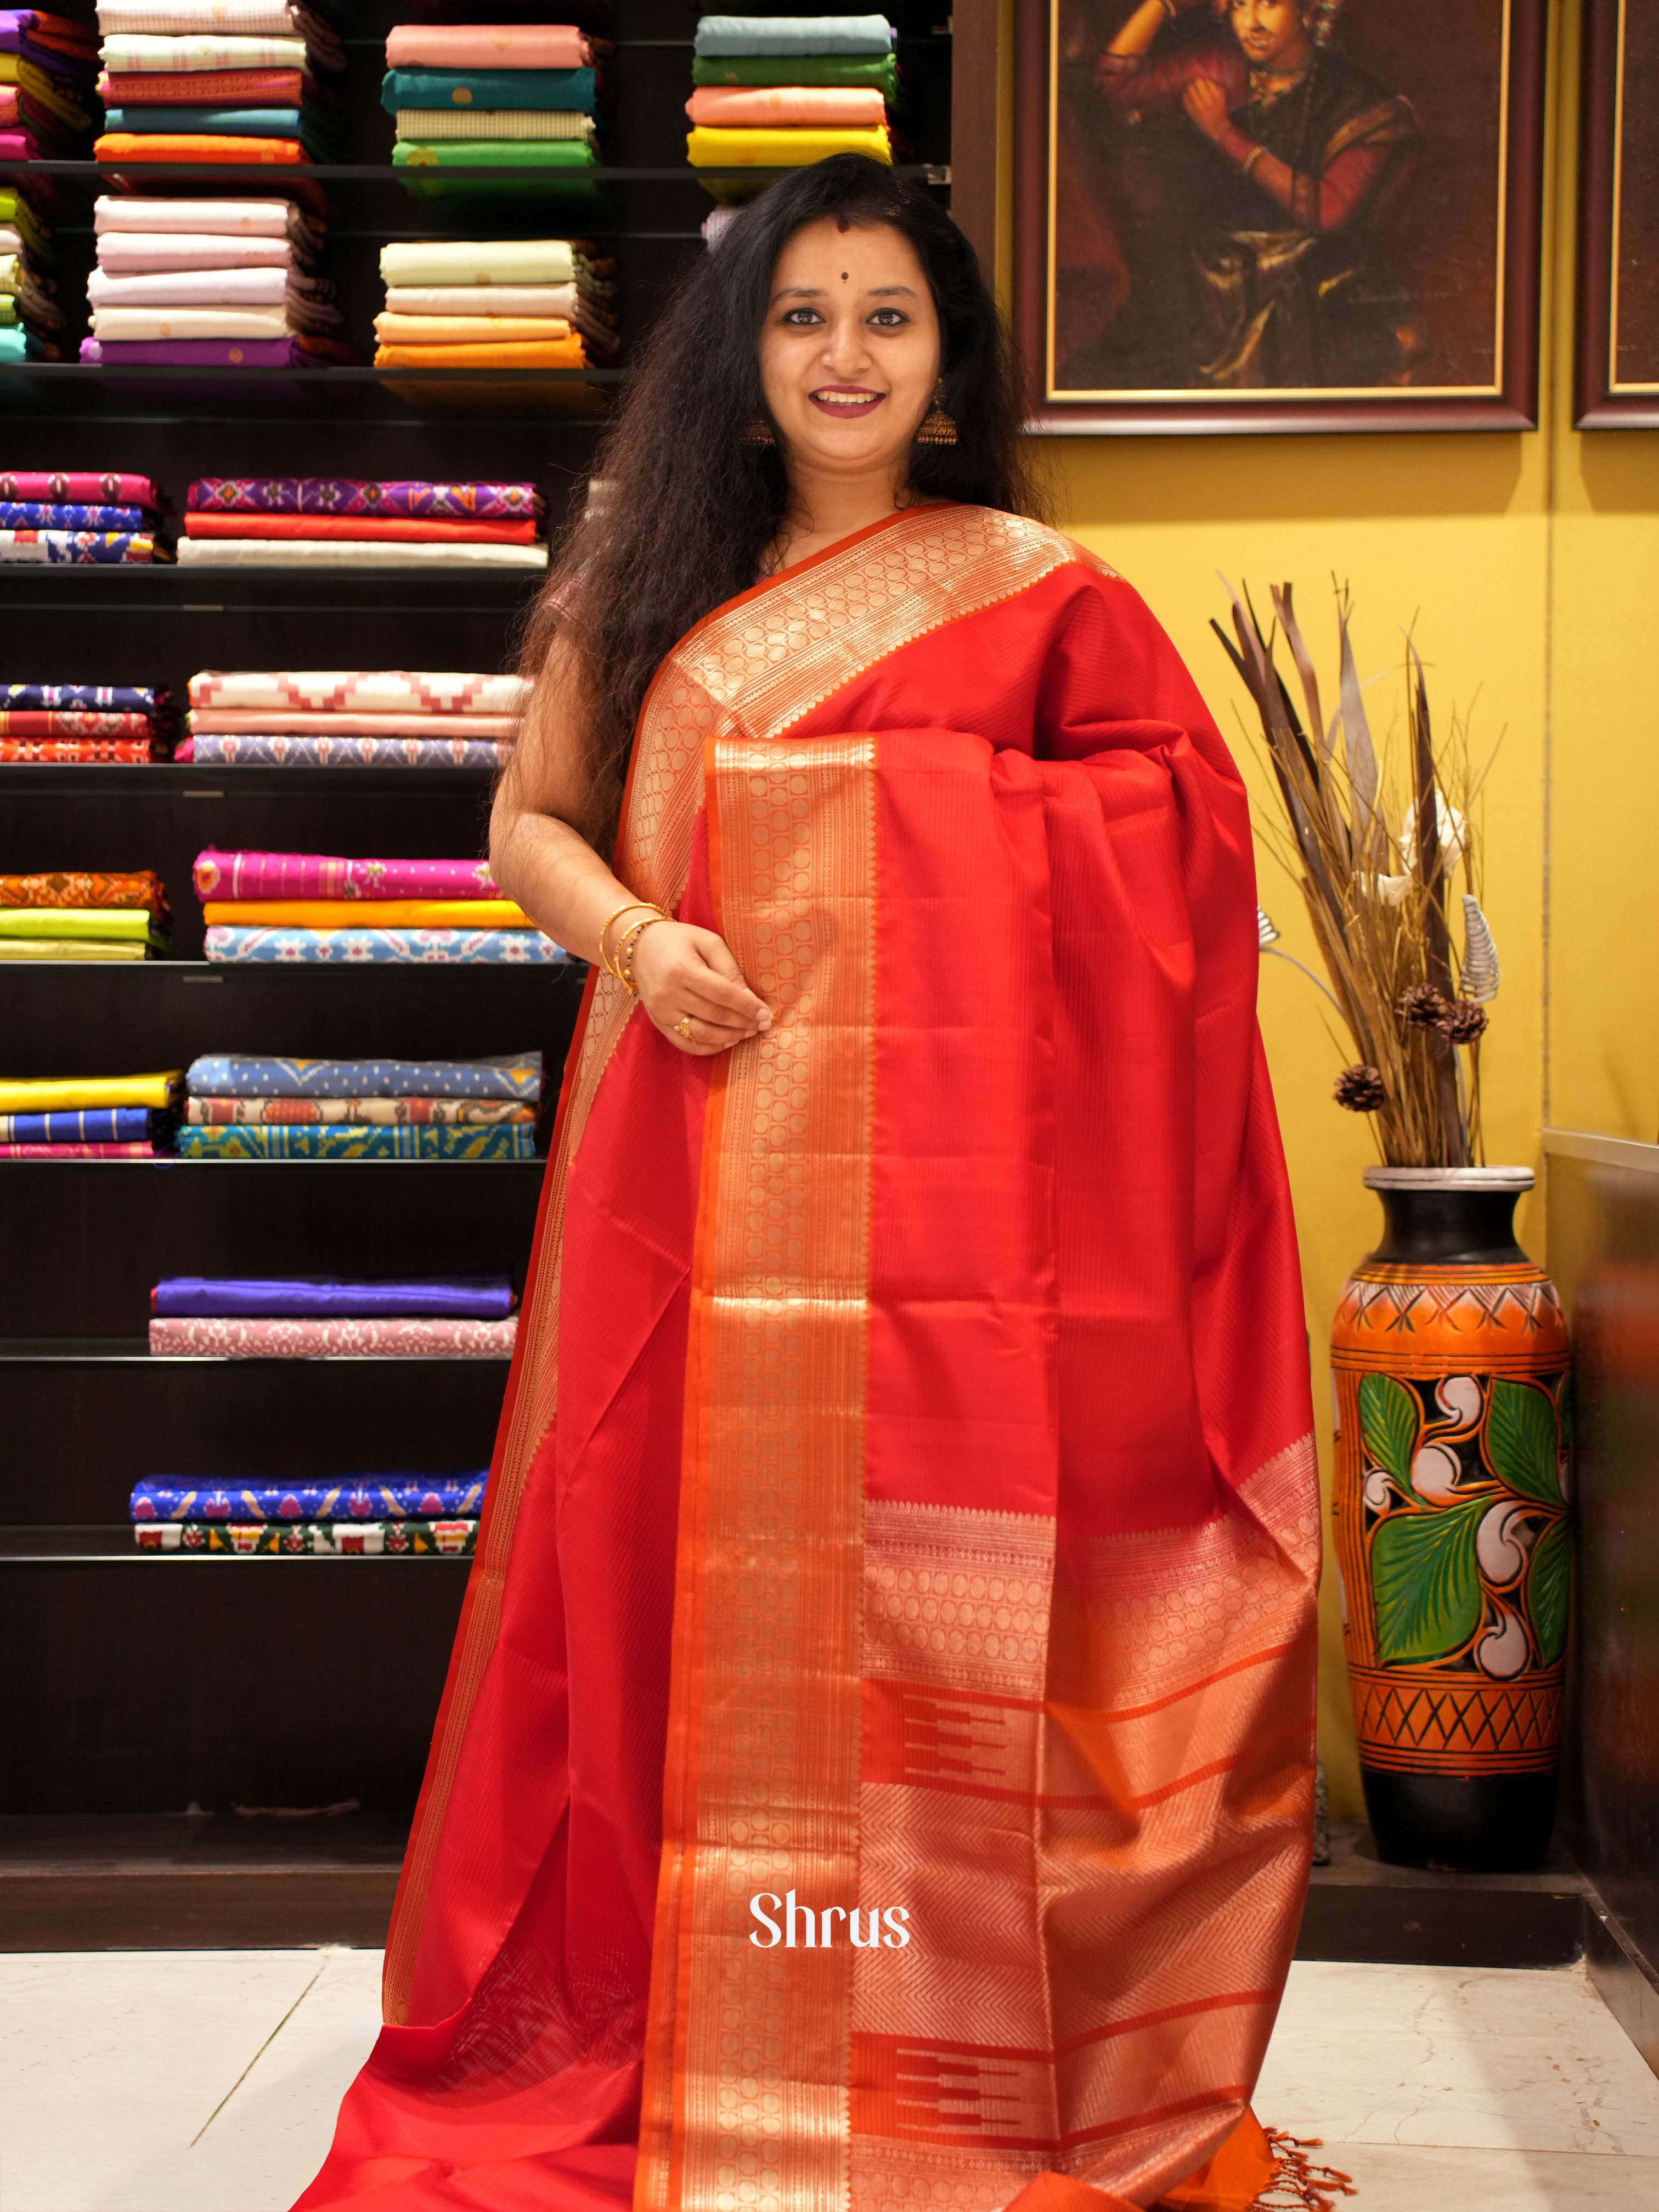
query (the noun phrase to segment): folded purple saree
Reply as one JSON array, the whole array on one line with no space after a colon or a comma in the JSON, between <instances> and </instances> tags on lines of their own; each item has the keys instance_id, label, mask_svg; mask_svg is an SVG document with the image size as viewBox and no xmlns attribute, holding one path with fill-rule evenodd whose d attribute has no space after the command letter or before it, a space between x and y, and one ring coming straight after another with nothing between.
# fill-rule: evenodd
<instances>
[{"instance_id":1,"label":"folded purple saree","mask_svg":"<svg viewBox=\"0 0 1659 2212\"><path fill-rule=\"evenodd\" d=\"M514 1297L509 1277L501 1274L397 1281L354 1281L329 1279L216 1279L186 1276L162 1279L151 1291L151 1311L159 1316L357 1318L421 1316L494 1320L505 1318L513 1311Z\"/></svg>"},{"instance_id":2,"label":"folded purple saree","mask_svg":"<svg viewBox=\"0 0 1659 2212\"><path fill-rule=\"evenodd\" d=\"M363 356L357 349L335 341L295 337L257 339L126 340L82 338L79 349L82 364L111 366L274 368L361 364Z\"/></svg>"},{"instance_id":3,"label":"folded purple saree","mask_svg":"<svg viewBox=\"0 0 1659 2212\"><path fill-rule=\"evenodd\" d=\"M544 504L534 485L529 483L401 481L379 482L320 477L294 478L205 478L191 483L185 504L191 512L374 515L465 520L517 520L541 514Z\"/></svg>"}]
</instances>

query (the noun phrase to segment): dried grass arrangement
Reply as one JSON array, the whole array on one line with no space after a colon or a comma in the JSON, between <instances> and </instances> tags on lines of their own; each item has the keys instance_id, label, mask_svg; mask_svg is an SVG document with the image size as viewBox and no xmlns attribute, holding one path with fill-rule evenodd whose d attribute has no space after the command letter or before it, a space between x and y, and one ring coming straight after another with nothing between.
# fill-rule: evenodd
<instances>
[{"instance_id":1,"label":"dried grass arrangement","mask_svg":"<svg viewBox=\"0 0 1659 2212\"><path fill-rule=\"evenodd\" d=\"M1291 585L1271 590L1274 622L1265 632L1252 602L1229 585L1237 643L1212 624L1254 700L1283 808L1282 821L1257 824L1267 845L1302 890L1329 981L1328 995L1349 1034L1355 1059L1336 1079L1336 1103L1370 1115L1383 1162L1399 1167L1474 1165L1481 1158L1480 1044L1500 978L1495 945L1480 905L1480 842L1474 814L1480 780L1470 764L1468 724L1455 717L1437 750L1421 659L1407 639L1405 776L1396 779L1391 747L1375 744L1364 707L1350 634L1347 591L1337 592L1340 672L1337 708L1326 721L1316 671L1295 617ZM1293 660L1306 710L1301 717L1273 657L1281 635ZM1276 933L1264 914L1259 917L1264 951ZM1461 921L1461 952L1449 919L1455 897Z\"/></svg>"}]
</instances>

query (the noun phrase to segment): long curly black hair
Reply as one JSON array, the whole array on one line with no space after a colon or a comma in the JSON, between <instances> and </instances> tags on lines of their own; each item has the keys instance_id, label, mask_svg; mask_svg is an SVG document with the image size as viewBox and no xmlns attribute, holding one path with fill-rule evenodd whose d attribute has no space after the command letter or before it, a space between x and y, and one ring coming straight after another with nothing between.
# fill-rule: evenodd
<instances>
[{"instance_id":1,"label":"long curly black hair","mask_svg":"<svg viewBox=\"0 0 1659 2212\"><path fill-rule=\"evenodd\" d=\"M909 242L927 274L940 324L944 404L958 427L955 445L914 447L908 477L914 495L1040 516L1043 503L1023 462L1021 382L996 305L969 240L928 195L865 155L838 154L773 184L744 206L673 297L638 356L619 408L598 448L592 473L604 492L564 532L525 632L520 671L534 679L559 632L575 647L590 701L588 834L603 845L613 830L635 725L652 676L673 646L704 614L755 584L763 556L786 518L790 497L781 447L743 442L743 430L764 413L757 351L779 254L796 230L826 216L855 225L889 224Z\"/></svg>"}]
</instances>

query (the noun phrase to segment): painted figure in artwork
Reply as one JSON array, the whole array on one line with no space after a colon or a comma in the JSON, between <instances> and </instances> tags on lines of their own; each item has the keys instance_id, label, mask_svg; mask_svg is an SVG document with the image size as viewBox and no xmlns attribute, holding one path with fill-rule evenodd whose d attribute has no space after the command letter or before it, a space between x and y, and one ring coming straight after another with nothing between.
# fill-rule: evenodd
<instances>
[{"instance_id":1,"label":"painted figure in artwork","mask_svg":"<svg viewBox=\"0 0 1659 2212\"><path fill-rule=\"evenodd\" d=\"M1376 225L1409 181L1419 130L1409 100L1387 91L1329 44L1341 0L1140 0L1082 76L1071 71L1064 129L1089 141L1060 211L1083 234L1061 258L1094 263L1072 315L1060 309L1063 382L1115 389L1360 388L1406 382L1428 345L1420 307L1393 268Z\"/></svg>"}]
</instances>

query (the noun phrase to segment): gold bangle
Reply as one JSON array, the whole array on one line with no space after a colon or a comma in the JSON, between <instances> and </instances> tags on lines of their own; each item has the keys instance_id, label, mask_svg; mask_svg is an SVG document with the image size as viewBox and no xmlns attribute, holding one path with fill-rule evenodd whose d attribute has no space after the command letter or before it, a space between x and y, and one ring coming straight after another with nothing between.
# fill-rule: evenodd
<instances>
[{"instance_id":1,"label":"gold bangle","mask_svg":"<svg viewBox=\"0 0 1659 2212\"><path fill-rule=\"evenodd\" d=\"M599 951L600 964L609 972L616 975L617 972L606 951L605 940L611 926L624 914L640 908L645 908L655 912L661 912L652 902L630 898L621 904L607 917L599 933Z\"/></svg>"},{"instance_id":2,"label":"gold bangle","mask_svg":"<svg viewBox=\"0 0 1659 2212\"><path fill-rule=\"evenodd\" d=\"M653 910L639 921L631 925L622 934L617 944L616 974L632 996L637 998L638 994L633 974L633 962L638 939L647 930L656 923L667 921L672 918L660 910Z\"/></svg>"}]
</instances>

